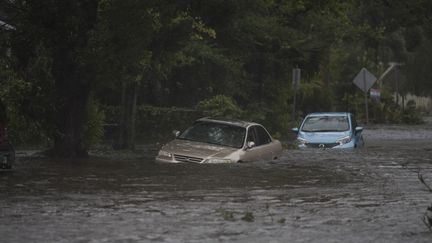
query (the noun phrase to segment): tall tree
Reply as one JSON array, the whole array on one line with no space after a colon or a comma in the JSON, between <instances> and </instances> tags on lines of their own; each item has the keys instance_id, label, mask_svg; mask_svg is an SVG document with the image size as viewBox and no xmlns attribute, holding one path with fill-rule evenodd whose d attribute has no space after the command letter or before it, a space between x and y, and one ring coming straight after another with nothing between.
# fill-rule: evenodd
<instances>
[{"instance_id":1,"label":"tall tree","mask_svg":"<svg viewBox=\"0 0 432 243\"><path fill-rule=\"evenodd\" d=\"M100 18L97 28L92 39L92 45L96 51L95 54L94 66L98 66L98 71L95 78L98 82L100 96L104 96L103 92L108 88L114 91L117 98L110 102L120 105L120 113L119 120L120 128L115 143L115 148L133 148L134 146L136 108L139 88L143 80L144 75L149 65L149 59L151 52L148 47L154 31L154 22L156 17L152 11L153 1L123 0L106 0L101 3L99 8Z\"/></svg>"},{"instance_id":2,"label":"tall tree","mask_svg":"<svg viewBox=\"0 0 432 243\"><path fill-rule=\"evenodd\" d=\"M88 48L89 40L97 20L98 0L90 0L64 1L59 0L43 1L33 1L17 0L15 1L3 1L2 6L11 18L11 22L16 28L11 38L12 48L12 55L16 57L15 67L24 80L35 82L44 83L48 90L53 90L53 94L49 92L44 93L45 98L50 100L50 109L45 111L52 114L52 123L54 128L51 135L53 139L53 147L52 151L54 155L65 157L74 157L85 156L87 152L83 139L83 126L86 119L85 112L93 77L92 67L87 62L87 57L90 52ZM47 61L44 70L34 65L42 53ZM28 106L34 106L38 105L38 100L32 100ZM37 119L41 118L44 114L35 114ZM44 76L49 78L43 81Z\"/></svg>"},{"instance_id":3,"label":"tall tree","mask_svg":"<svg viewBox=\"0 0 432 243\"><path fill-rule=\"evenodd\" d=\"M110 89L116 99L110 98L112 104L120 105L120 115L119 119L120 127L119 136L115 144L117 148L134 148L134 133L136 111L138 102L156 105L162 105L167 104L168 97L173 96L171 86L167 84L167 79L176 67L187 65L196 56L191 49L199 43L201 34L211 31L197 17L193 17L188 10L188 2L123 0L106 0L100 4L100 20L92 41L98 57L96 61L99 68L97 78L102 85L107 84L101 91Z\"/></svg>"}]
</instances>

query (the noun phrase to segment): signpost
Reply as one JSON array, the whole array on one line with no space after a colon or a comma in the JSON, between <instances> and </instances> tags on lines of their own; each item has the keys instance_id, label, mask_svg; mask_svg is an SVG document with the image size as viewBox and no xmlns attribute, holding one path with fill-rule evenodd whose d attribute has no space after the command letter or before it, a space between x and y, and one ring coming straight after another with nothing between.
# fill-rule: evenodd
<instances>
[{"instance_id":1,"label":"signpost","mask_svg":"<svg viewBox=\"0 0 432 243\"><path fill-rule=\"evenodd\" d=\"M292 117L292 121L295 121L296 117L295 118L296 110L296 95L300 85L300 80L301 72L300 68L294 68L292 72L292 88L294 93L293 102L293 108Z\"/></svg>"},{"instance_id":2,"label":"signpost","mask_svg":"<svg viewBox=\"0 0 432 243\"><path fill-rule=\"evenodd\" d=\"M376 81L377 79L376 77L365 68L362 68L355 78L354 77L353 83L358 87L364 92L365 106L366 120L366 124L369 123L368 101L367 96L368 91Z\"/></svg>"}]
</instances>

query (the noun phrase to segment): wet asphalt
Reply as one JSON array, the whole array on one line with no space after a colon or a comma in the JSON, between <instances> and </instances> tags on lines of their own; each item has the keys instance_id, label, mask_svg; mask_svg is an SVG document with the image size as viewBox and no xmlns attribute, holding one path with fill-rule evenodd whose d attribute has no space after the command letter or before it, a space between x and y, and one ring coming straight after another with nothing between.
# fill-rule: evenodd
<instances>
[{"instance_id":1,"label":"wet asphalt","mask_svg":"<svg viewBox=\"0 0 432 243\"><path fill-rule=\"evenodd\" d=\"M417 126L369 126L364 131L366 147L362 149L343 151L327 150L300 150L286 149L280 159L275 161L237 164L204 165L192 164L162 164L153 162L158 146L143 146L130 155L103 150L94 150L91 158L83 160L53 160L42 157L33 151L19 150L16 162L12 171L0 171L0 242L432 242L432 233L422 219L432 202L432 194L419 178L432 186L432 127L428 124Z\"/></svg>"}]
</instances>

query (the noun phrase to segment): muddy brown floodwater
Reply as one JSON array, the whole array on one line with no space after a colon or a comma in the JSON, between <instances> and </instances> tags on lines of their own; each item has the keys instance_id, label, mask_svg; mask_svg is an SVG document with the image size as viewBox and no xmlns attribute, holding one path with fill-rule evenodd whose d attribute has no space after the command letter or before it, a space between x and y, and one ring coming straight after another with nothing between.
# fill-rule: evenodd
<instances>
[{"instance_id":1,"label":"muddy brown floodwater","mask_svg":"<svg viewBox=\"0 0 432 243\"><path fill-rule=\"evenodd\" d=\"M432 202L432 195L418 179L418 172L432 185L432 127L428 124L420 126L381 126L367 127L364 133L367 148L349 151L319 150L286 150L278 161L237 164L213 165L179 164L157 164L152 160L157 148L149 146L128 158L96 151L99 157L80 161L51 160L33 155L28 151L21 151L13 170L0 172L0 242L432 242L432 234L423 222L422 217Z\"/></svg>"}]
</instances>

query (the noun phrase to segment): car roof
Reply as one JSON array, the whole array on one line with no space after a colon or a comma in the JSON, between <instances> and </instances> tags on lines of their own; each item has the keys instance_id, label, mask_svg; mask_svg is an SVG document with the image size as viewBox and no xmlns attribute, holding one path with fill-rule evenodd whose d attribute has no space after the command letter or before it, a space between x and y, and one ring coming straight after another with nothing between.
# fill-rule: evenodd
<instances>
[{"instance_id":1,"label":"car roof","mask_svg":"<svg viewBox=\"0 0 432 243\"><path fill-rule=\"evenodd\" d=\"M313 112L315 113L310 113L306 116L348 116L352 114L349 112Z\"/></svg>"},{"instance_id":2,"label":"car roof","mask_svg":"<svg viewBox=\"0 0 432 243\"><path fill-rule=\"evenodd\" d=\"M252 125L260 125L260 124L253 122L244 121L240 120L233 119L219 118L209 117L205 117L197 120L197 121L210 122L214 122L216 123L227 124L242 127L246 128Z\"/></svg>"}]
</instances>

